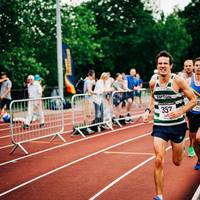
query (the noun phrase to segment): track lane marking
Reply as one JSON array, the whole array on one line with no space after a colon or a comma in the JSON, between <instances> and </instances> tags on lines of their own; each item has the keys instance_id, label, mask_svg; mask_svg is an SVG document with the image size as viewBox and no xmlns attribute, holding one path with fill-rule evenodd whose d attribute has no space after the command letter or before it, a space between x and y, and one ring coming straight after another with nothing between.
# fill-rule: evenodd
<instances>
[{"instance_id":1,"label":"track lane marking","mask_svg":"<svg viewBox=\"0 0 200 200\"><path fill-rule=\"evenodd\" d=\"M144 165L149 162L155 158L155 154L154 156L152 156L136 166L131 169L116 179L109 184L93 196L89 198L89 200L93 200L100 196L102 194L116 184L124 178ZM167 152L168 150L172 149L172 146L168 146L170 147L167 147L165 151ZM189 139L190 138L186 138L185 141Z\"/></svg>"},{"instance_id":2,"label":"track lane marking","mask_svg":"<svg viewBox=\"0 0 200 200\"><path fill-rule=\"evenodd\" d=\"M11 145L8 145L0 147L0 150L3 149L10 147L14 146L12 145L14 144L9 144Z\"/></svg>"},{"instance_id":3,"label":"track lane marking","mask_svg":"<svg viewBox=\"0 0 200 200\"><path fill-rule=\"evenodd\" d=\"M125 173L121 176L116 179L112 182L97 193L93 196L89 198L89 200L93 200L100 196L100 195L106 191L121 180L127 176L141 167L150 161L156 158L154 157L156 156L151 156L151 157L142 162L130 170Z\"/></svg>"},{"instance_id":4,"label":"track lane marking","mask_svg":"<svg viewBox=\"0 0 200 200\"><path fill-rule=\"evenodd\" d=\"M140 152L122 152L108 151L103 152L106 154L113 154L126 155L154 155L154 153L150 153Z\"/></svg>"},{"instance_id":5,"label":"track lane marking","mask_svg":"<svg viewBox=\"0 0 200 200\"><path fill-rule=\"evenodd\" d=\"M80 140L71 141L73 142L66 143L56 146L46 149L30 154L14 159L1 163L0 162L0 166L3 166L10 163L16 162L16 161L31 157L39 154L47 152L53 150L66 146L80 142L94 138L109 134L109 133L121 131L119 130L125 130L130 128L137 127L143 125L150 125L148 124L140 123L138 124L133 125L126 127L124 127L109 131L103 133L88 137L79 139Z\"/></svg>"},{"instance_id":6,"label":"track lane marking","mask_svg":"<svg viewBox=\"0 0 200 200\"><path fill-rule=\"evenodd\" d=\"M130 139L124 141L110 146L103 149L95 152L93 153L78 159L66 164L52 170L34 178L27 181L6 191L2 193L0 193L0 197L4 196L9 193L14 191L24 186L36 181L45 177L61 170L79 162L87 159L97 155L111 149L135 140L143 138L147 136L150 136L151 132L148 132L148 133L134 137Z\"/></svg>"}]
</instances>

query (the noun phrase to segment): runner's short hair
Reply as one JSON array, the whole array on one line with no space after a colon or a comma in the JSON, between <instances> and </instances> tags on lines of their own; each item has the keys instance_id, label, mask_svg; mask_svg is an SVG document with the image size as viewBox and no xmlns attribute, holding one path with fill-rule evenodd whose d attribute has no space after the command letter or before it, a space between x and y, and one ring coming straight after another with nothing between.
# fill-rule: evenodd
<instances>
[{"instance_id":1,"label":"runner's short hair","mask_svg":"<svg viewBox=\"0 0 200 200\"><path fill-rule=\"evenodd\" d=\"M194 64L198 61L200 61L200 57L198 57L194 59Z\"/></svg>"},{"instance_id":2,"label":"runner's short hair","mask_svg":"<svg viewBox=\"0 0 200 200\"><path fill-rule=\"evenodd\" d=\"M164 50L162 51L161 51L157 54L156 59L156 64L159 64L157 62L159 57L168 57L170 62L170 66L173 62L173 58L171 54Z\"/></svg>"}]
</instances>

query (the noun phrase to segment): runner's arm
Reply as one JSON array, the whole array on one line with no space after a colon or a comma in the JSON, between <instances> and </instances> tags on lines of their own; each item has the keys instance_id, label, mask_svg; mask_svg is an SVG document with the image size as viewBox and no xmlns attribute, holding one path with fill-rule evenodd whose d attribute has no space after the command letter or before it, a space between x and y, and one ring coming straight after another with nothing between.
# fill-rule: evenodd
<instances>
[{"instance_id":1,"label":"runner's arm","mask_svg":"<svg viewBox=\"0 0 200 200\"><path fill-rule=\"evenodd\" d=\"M192 109L197 103L197 99L194 93L191 88L186 81L186 80L183 79L179 77L176 77L175 82L176 80L177 87L183 92L185 97L187 97L189 101L185 104L182 108L175 111L170 112L169 115L170 118L174 118L178 117Z\"/></svg>"},{"instance_id":2,"label":"runner's arm","mask_svg":"<svg viewBox=\"0 0 200 200\"><path fill-rule=\"evenodd\" d=\"M149 115L152 111L153 113L154 105L154 95L153 97L154 89L155 82L152 78L149 83L150 91L150 93L149 106L145 111L145 112L143 116L143 122L147 123L148 121Z\"/></svg>"}]
</instances>

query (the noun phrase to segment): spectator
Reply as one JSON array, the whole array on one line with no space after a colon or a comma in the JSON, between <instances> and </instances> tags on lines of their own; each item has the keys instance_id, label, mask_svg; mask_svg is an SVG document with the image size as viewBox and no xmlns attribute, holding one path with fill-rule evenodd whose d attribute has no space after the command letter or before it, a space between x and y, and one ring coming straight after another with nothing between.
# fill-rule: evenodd
<instances>
[{"instance_id":1,"label":"spectator","mask_svg":"<svg viewBox=\"0 0 200 200\"><path fill-rule=\"evenodd\" d=\"M88 75L85 79L84 82L83 90L84 94L88 94L85 98L85 110L86 118L90 118L92 114L92 97L91 99L93 92L93 87L95 84L95 74L94 70L89 70Z\"/></svg>"},{"instance_id":2,"label":"spectator","mask_svg":"<svg viewBox=\"0 0 200 200\"><path fill-rule=\"evenodd\" d=\"M95 95L96 94L94 99L95 111L95 121L96 123L103 122L104 116L103 99L104 96L106 91L106 80L108 80L109 76L106 72L105 72L101 74L100 78L96 83L94 91Z\"/></svg>"},{"instance_id":3,"label":"spectator","mask_svg":"<svg viewBox=\"0 0 200 200\"><path fill-rule=\"evenodd\" d=\"M1 76L0 83L1 81L0 97L0 113L4 110L5 106L8 110L9 108L9 107L11 100L11 93L12 83L8 77L7 78L7 73L5 72L1 72Z\"/></svg>"},{"instance_id":4,"label":"spectator","mask_svg":"<svg viewBox=\"0 0 200 200\"><path fill-rule=\"evenodd\" d=\"M131 70L130 68L130 75L126 75L125 77L127 81L129 91L130 90L132 90L132 92L127 93L127 98L128 102L127 109L127 117L130 117L131 115L131 113L130 113L134 98L134 93L133 91L136 86L137 86L136 73L136 69L132 68ZM127 123L129 121L133 121L129 119L128 121L127 119Z\"/></svg>"},{"instance_id":5,"label":"spectator","mask_svg":"<svg viewBox=\"0 0 200 200\"><path fill-rule=\"evenodd\" d=\"M95 84L95 71L93 70L89 70L88 75L85 79L84 82L83 91L84 93L88 93L92 94L93 88Z\"/></svg>"},{"instance_id":6,"label":"spectator","mask_svg":"<svg viewBox=\"0 0 200 200\"><path fill-rule=\"evenodd\" d=\"M123 75L119 73L117 73L115 77L115 81L113 82L112 87L114 91L119 91L115 93L113 97L114 110L115 116L112 117L116 118L114 117L120 118L124 118L124 116L122 114L122 103L124 102L125 98L124 99L124 94L123 92L128 89L123 78Z\"/></svg>"},{"instance_id":7,"label":"spectator","mask_svg":"<svg viewBox=\"0 0 200 200\"><path fill-rule=\"evenodd\" d=\"M106 89L107 91L111 91L112 83L113 85L114 80L111 76L110 72L106 72L108 76L108 78L105 83Z\"/></svg>"},{"instance_id":8,"label":"spectator","mask_svg":"<svg viewBox=\"0 0 200 200\"><path fill-rule=\"evenodd\" d=\"M137 72L136 77L137 81L135 89L136 89L135 94L135 95L138 100L139 108L142 104L141 93L142 93L140 89L142 88L143 84L143 82L141 78L140 79L140 74L138 73Z\"/></svg>"},{"instance_id":9,"label":"spectator","mask_svg":"<svg viewBox=\"0 0 200 200\"><path fill-rule=\"evenodd\" d=\"M29 81L28 90L28 95L30 99L34 99L28 102L28 115L25 120L24 124L24 128L29 128L29 126L32 120L33 120L34 114L36 111L39 116L40 120L40 128L43 128L45 126L44 123L44 114L42 108L42 101L40 100L33 100L42 97L42 89L40 85L35 83L34 82L34 77L33 75L29 75L28 78L30 82Z\"/></svg>"}]
</instances>

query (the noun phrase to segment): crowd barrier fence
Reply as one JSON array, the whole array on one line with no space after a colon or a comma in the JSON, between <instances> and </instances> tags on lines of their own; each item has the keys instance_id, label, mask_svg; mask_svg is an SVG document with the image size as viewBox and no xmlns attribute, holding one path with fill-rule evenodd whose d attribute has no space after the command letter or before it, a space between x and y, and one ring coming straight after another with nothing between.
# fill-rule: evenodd
<instances>
[{"instance_id":1,"label":"crowd barrier fence","mask_svg":"<svg viewBox=\"0 0 200 200\"><path fill-rule=\"evenodd\" d=\"M29 152L24 148L23 144L29 142L33 141L52 136L51 141L53 141L57 136L64 142L66 142L64 138L61 135L64 129L64 123L63 102L60 96L54 97L49 97L34 99L29 99L15 100L11 102L10 107L10 132L11 140L14 145L10 153L12 153L19 147L26 155Z\"/></svg>"},{"instance_id":2,"label":"crowd barrier fence","mask_svg":"<svg viewBox=\"0 0 200 200\"><path fill-rule=\"evenodd\" d=\"M101 128L105 128L112 129L112 110L109 109L113 108L109 106L111 101L111 94L76 94L78 95L73 95L71 103L72 107L72 122L74 129L72 136L73 135L78 133L84 137L86 137L84 133L86 128L87 134L89 131L89 133L93 132L93 130L89 128L94 127L92 128L97 127L99 133L101 130Z\"/></svg>"},{"instance_id":3,"label":"crowd barrier fence","mask_svg":"<svg viewBox=\"0 0 200 200\"><path fill-rule=\"evenodd\" d=\"M132 95L134 96L136 91L126 90L128 91L117 91L108 93L98 94L79 94L73 95L71 102L72 106L72 116L73 134L71 135L79 134L84 137L88 134L95 132L100 132L101 128L105 129L113 129L113 125L115 124L121 127L124 122L133 122L141 118L141 115L127 116L127 105L129 101L129 97ZM148 104L149 90L144 88L137 90L137 92L140 92L141 102L143 103L136 103L138 107L142 106L146 107ZM135 99L138 96L134 97ZM136 101L137 99L132 100Z\"/></svg>"}]
</instances>

